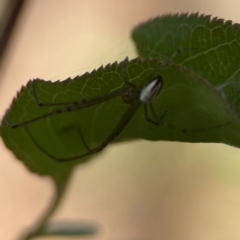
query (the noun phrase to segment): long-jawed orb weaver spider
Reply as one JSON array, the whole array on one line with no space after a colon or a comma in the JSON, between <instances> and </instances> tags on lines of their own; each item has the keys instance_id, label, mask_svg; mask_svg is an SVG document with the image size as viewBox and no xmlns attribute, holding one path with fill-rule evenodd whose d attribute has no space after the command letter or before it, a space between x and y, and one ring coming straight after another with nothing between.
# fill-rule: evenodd
<instances>
[{"instance_id":1,"label":"long-jawed orb weaver spider","mask_svg":"<svg viewBox=\"0 0 240 240\"><path fill-rule=\"evenodd\" d=\"M165 66L182 50L177 50L169 59L163 60L159 59L160 63L158 68L151 73L149 77L145 79L144 83L137 86L129 81L126 72L125 65L129 63L127 57L120 65L122 72L122 79L127 86L123 88L117 89L103 95L81 100L69 102L44 103L39 100L34 84L34 80L32 83L32 92L38 106L55 106L68 105L64 107L54 110L42 115L23 122L15 124L9 123L7 111L5 115L5 123L12 128L16 128L24 126L32 141L46 154L50 157L59 162L69 161L79 159L100 151L104 148L119 135L129 122L141 104L144 104L144 109L145 119L151 123L156 125L161 124L163 119L167 112L166 110L160 118L159 118L155 112L152 102L159 94L163 86L163 80L157 71ZM114 128L101 144L94 148L89 148L83 136L81 129L78 128L80 136L84 145L87 150L85 153L76 156L65 158L57 158L42 148L29 131L27 127L28 124L35 122L41 119L49 117L53 115L68 112L75 111L108 101L120 96L125 103L129 105L129 106ZM148 116L148 109L153 117L153 119Z\"/></svg>"}]
</instances>

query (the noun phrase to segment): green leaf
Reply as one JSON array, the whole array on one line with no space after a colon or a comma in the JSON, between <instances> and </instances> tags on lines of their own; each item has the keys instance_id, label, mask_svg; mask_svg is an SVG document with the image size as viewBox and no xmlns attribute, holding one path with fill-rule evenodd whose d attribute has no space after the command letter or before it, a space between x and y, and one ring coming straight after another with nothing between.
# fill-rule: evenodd
<instances>
[{"instance_id":1,"label":"green leaf","mask_svg":"<svg viewBox=\"0 0 240 240\"><path fill-rule=\"evenodd\" d=\"M146 121L142 105L137 111L126 127L116 139L116 141L141 138L152 140L163 140L197 142L218 142L229 141L229 130L235 137L233 144L238 144L240 139L238 134L234 135L238 126L234 123L235 117L221 93L197 75L179 65L159 59L142 59L138 58L127 63L121 64L113 64L76 78L63 81L51 82L38 79L34 81L34 88L40 101L46 103L81 100L83 98L87 99L98 96L102 96L116 89L129 88L123 79L127 77L131 83L143 87L149 79L160 74L164 80L164 85L161 93L154 101L155 113L160 117L167 110L164 123L157 126ZM30 170L40 174L55 175L64 167L85 161L90 158L81 159L77 161L59 164L43 152L38 145L53 156L62 158L75 156L87 151L78 129L81 129L85 141L91 149L103 142L115 127L129 106L123 101L122 97L118 96L110 101L106 101L80 110L54 115L15 129L10 128L4 121L1 129L4 142L14 153L20 159L27 165ZM21 89L14 100L8 113L8 120L12 123L19 123L60 108L60 106L38 106L34 97L33 82L31 81Z\"/></svg>"},{"instance_id":2,"label":"green leaf","mask_svg":"<svg viewBox=\"0 0 240 240\"><path fill-rule=\"evenodd\" d=\"M222 93L232 111L236 114L238 119L240 116L240 97L239 99L240 90L240 24L233 24L232 21L227 21L209 16L194 14L178 14L172 15L170 14L150 20L141 24L133 30L132 37L136 45L139 55L143 57L164 57L169 57L172 53L178 49L185 49L184 54L179 55L175 58L175 62L192 70L204 78Z\"/></svg>"},{"instance_id":3,"label":"green leaf","mask_svg":"<svg viewBox=\"0 0 240 240\"><path fill-rule=\"evenodd\" d=\"M135 59L129 62L115 63L78 77L60 82L51 82L38 79L30 82L22 88L13 102L8 113L8 119L10 123L14 124L23 122L61 108L61 106L45 106L39 107L34 96L34 89L41 102L46 103L68 102L96 97L100 103L75 111L66 111L65 113L53 115L19 128L12 129L3 121L1 128L1 133L6 146L33 171L45 175L58 176L59 172L72 168L76 164L88 161L90 157L83 158L76 161L60 164L52 159L49 154L58 158L67 158L88 152L86 145L91 149L100 145L111 134L130 105L124 101L122 95L108 101L103 101L107 94L118 89L130 89L127 80L139 87L139 91L151 78L161 75L164 82L161 92L153 102L155 112L159 118L167 111L162 123L158 125L154 125L145 119L144 109L141 105L125 128L114 141L116 142L133 139L164 140L190 142L220 142L240 147L237 88L234 88L232 95L225 91L225 87L238 85L238 79L239 51L238 46L238 25L233 25L229 22L225 22L196 15L181 15L167 16L155 19L141 25L133 31L133 37L137 44L140 55L147 57ZM188 48L188 50L182 51L171 58L178 48Z\"/></svg>"}]
</instances>

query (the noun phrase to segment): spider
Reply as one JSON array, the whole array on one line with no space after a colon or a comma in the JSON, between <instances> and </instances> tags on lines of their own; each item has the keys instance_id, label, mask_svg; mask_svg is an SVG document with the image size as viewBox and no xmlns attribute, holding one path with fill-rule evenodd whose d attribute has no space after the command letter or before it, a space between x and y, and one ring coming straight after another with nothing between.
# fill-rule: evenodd
<instances>
[{"instance_id":1,"label":"spider","mask_svg":"<svg viewBox=\"0 0 240 240\"><path fill-rule=\"evenodd\" d=\"M57 106L66 105L66 107L62 107L58 109L42 115L20 123L13 124L9 122L8 117L7 111L4 118L7 125L12 128L16 128L30 124L41 119L49 117L53 115L68 112L79 110L85 108L110 100L119 96L122 98L125 103L129 105L128 109L125 112L115 127L100 145L94 148L89 148L83 136L81 129L79 129L79 133L87 152L80 154L76 156L65 158L57 158L46 151L40 146L31 134L27 127L26 128L27 132L32 140L42 151L55 160L59 162L63 162L75 160L85 157L98 152L103 149L121 133L134 115L137 110L142 103L144 106L144 111L145 119L149 122L155 125L160 125L167 112L167 110L163 113L161 117L158 117L155 111L152 103L159 94L163 86L163 77L156 73L157 69L145 80L145 84L136 85L127 80L127 75L125 71L125 65L129 62L127 57L120 65L122 72L123 77L122 78L127 87L120 88L112 91L103 95L71 102L46 103L42 103L38 98L34 85L34 80L32 83L32 90L35 100L39 107L44 106ZM161 62L161 68L165 66L180 52L187 49L184 49L175 51L170 58L165 60ZM148 112L149 110L154 119L149 117Z\"/></svg>"}]
</instances>

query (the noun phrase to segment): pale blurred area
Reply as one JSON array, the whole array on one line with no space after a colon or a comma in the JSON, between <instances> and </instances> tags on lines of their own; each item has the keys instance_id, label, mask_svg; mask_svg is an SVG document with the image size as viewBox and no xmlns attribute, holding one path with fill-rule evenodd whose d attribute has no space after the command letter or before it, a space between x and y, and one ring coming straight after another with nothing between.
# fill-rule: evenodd
<instances>
[{"instance_id":1,"label":"pale blurred area","mask_svg":"<svg viewBox=\"0 0 240 240\"><path fill-rule=\"evenodd\" d=\"M101 227L97 235L83 239L104 240L213 240L240 240L240 150L222 144L185 144L181 143L136 141L123 144L110 144L106 150L89 163L78 167L75 171L65 198L53 219L80 219L84 221L96 223ZM128 55L132 59L135 55L133 45L129 37L131 29L139 23L161 14L180 12L199 12L240 22L240 2L236 0L118 0L70 0L66 1L52 0L29 0L16 27L3 63L0 75L0 110L2 116L18 90L32 78L40 78L53 81L84 73L107 63L122 60ZM53 183L49 179L33 174L7 150L1 140L0 145L0 240L15 240L29 226L33 225L47 206L54 193ZM72 238L62 237L61 239L82 239L78 237ZM42 239L60 239L55 237Z\"/></svg>"}]
</instances>

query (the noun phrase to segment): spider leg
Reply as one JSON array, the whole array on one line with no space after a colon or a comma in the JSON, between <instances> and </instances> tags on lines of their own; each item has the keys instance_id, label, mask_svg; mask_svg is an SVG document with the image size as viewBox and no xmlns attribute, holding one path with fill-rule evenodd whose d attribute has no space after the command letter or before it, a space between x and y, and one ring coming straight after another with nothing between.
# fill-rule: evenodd
<instances>
[{"instance_id":1,"label":"spider leg","mask_svg":"<svg viewBox=\"0 0 240 240\"><path fill-rule=\"evenodd\" d=\"M195 132L205 131L211 129L217 129L228 125L232 123L231 122L227 122L222 124L217 125L203 128L186 129L182 127L181 127L166 123L167 122L162 121L165 116L167 112L167 109L164 113L160 118L158 118L156 113L152 104L145 104L144 107L145 119L151 123L155 125L162 125L166 127L175 130L173 129L178 129L182 130L183 133L187 134ZM151 119L148 115L148 111L147 106L151 107L150 108L150 111L152 115L155 119Z\"/></svg>"},{"instance_id":2,"label":"spider leg","mask_svg":"<svg viewBox=\"0 0 240 240\"><path fill-rule=\"evenodd\" d=\"M76 105L70 105L66 107L57 109L50 112L42 115L20 123L16 123L12 124L8 119L8 111L6 111L4 118L5 123L10 127L13 128L15 128L26 125L28 124L39 120L56 114L66 113L67 112L79 110L84 108L110 100L118 96L121 96L126 90L126 88L122 88L124 89L116 89L116 90L106 94L102 96L99 96L87 99L83 99L80 101L77 102L80 104Z\"/></svg>"},{"instance_id":3,"label":"spider leg","mask_svg":"<svg viewBox=\"0 0 240 240\"><path fill-rule=\"evenodd\" d=\"M35 80L33 80L32 83L32 87L33 95L36 101L38 106L53 106L70 105L81 105L83 104L82 100L77 100L69 102L58 102L52 103L44 102L46 103L41 102L37 94L35 86ZM119 65L122 71L123 77L123 81L128 85L132 87L136 87L135 85L130 82L129 82L125 66L129 63L128 57L126 57L124 61L122 61Z\"/></svg>"},{"instance_id":4,"label":"spider leg","mask_svg":"<svg viewBox=\"0 0 240 240\"><path fill-rule=\"evenodd\" d=\"M140 104L141 103L136 103L138 104L131 105L124 114L120 120L117 125L106 138L100 145L94 148L90 149L87 145L82 134L81 129L79 129L79 132L82 139L84 145L88 151L85 153L76 156L65 158L59 158L55 157L44 149L40 145L34 138L30 132L25 126L25 128L32 141L34 142L36 146L48 156L53 159L59 162L65 162L79 159L90 155L99 152L107 146L109 142L113 141L122 131L126 126L133 116L138 108Z\"/></svg>"},{"instance_id":5,"label":"spider leg","mask_svg":"<svg viewBox=\"0 0 240 240\"><path fill-rule=\"evenodd\" d=\"M53 106L68 105L73 105L77 102L79 102L80 105L81 103L81 101L65 102L49 103L45 103L41 102L39 98L38 97L35 87L35 80L33 80L31 85L32 87L33 95L37 103L37 105L41 107L42 106Z\"/></svg>"},{"instance_id":6,"label":"spider leg","mask_svg":"<svg viewBox=\"0 0 240 240\"><path fill-rule=\"evenodd\" d=\"M196 50L199 48L194 47L192 48L184 48L180 49L180 48L175 51L170 57L164 57L164 55L162 59L160 56L159 61L160 59L160 63L158 67L156 67L155 72L154 70L150 77L154 77L159 70L160 69L161 69L168 65L173 66L178 68L183 69L186 71L187 71L185 67L181 65L174 62L173 59L180 53L187 50L189 51L190 50ZM190 72L190 69L189 70Z\"/></svg>"},{"instance_id":7,"label":"spider leg","mask_svg":"<svg viewBox=\"0 0 240 240\"><path fill-rule=\"evenodd\" d=\"M180 53L184 51L194 50L198 50L198 49L197 47L193 47L191 48L180 48L176 50L176 51L172 53L170 57L166 58L164 62L163 60L161 67L163 67L167 65L168 64L170 63L168 62L173 62L173 59Z\"/></svg>"},{"instance_id":8,"label":"spider leg","mask_svg":"<svg viewBox=\"0 0 240 240\"><path fill-rule=\"evenodd\" d=\"M31 140L41 151L49 157L55 160L57 160L54 156L45 150L36 140L32 135L27 126L24 126L24 128Z\"/></svg>"},{"instance_id":9,"label":"spider leg","mask_svg":"<svg viewBox=\"0 0 240 240\"><path fill-rule=\"evenodd\" d=\"M122 61L119 65L122 72L123 77L122 78L123 81L128 85L132 87L136 87L135 85L130 82L129 82L127 73L126 69L126 65L130 62L129 61L127 56L124 61Z\"/></svg>"},{"instance_id":10,"label":"spider leg","mask_svg":"<svg viewBox=\"0 0 240 240\"><path fill-rule=\"evenodd\" d=\"M162 121L166 114L167 114L167 109L163 114L163 115L159 118L156 113L152 103L148 104L145 104L144 107L145 119L151 123L155 125L162 125L168 128L173 129L181 129L184 133L188 133L188 130L184 129L184 128L172 125ZM149 105L150 111L151 113L154 118L155 119L151 119L148 115L148 108L147 108Z\"/></svg>"},{"instance_id":11,"label":"spider leg","mask_svg":"<svg viewBox=\"0 0 240 240\"><path fill-rule=\"evenodd\" d=\"M159 119L156 113L152 104L152 103L149 104L144 104L144 109L145 119L151 123L153 123L155 125L159 125L162 121L162 120L165 116L167 112L167 109ZM153 115L154 119L151 119L148 115L148 105L150 108L151 114Z\"/></svg>"},{"instance_id":12,"label":"spider leg","mask_svg":"<svg viewBox=\"0 0 240 240\"><path fill-rule=\"evenodd\" d=\"M86 142L83 135L82 131L80 127L78 127L78 130L83 143L85 147L88 151L91 151Z\"/></svg>"}]
</instances>

